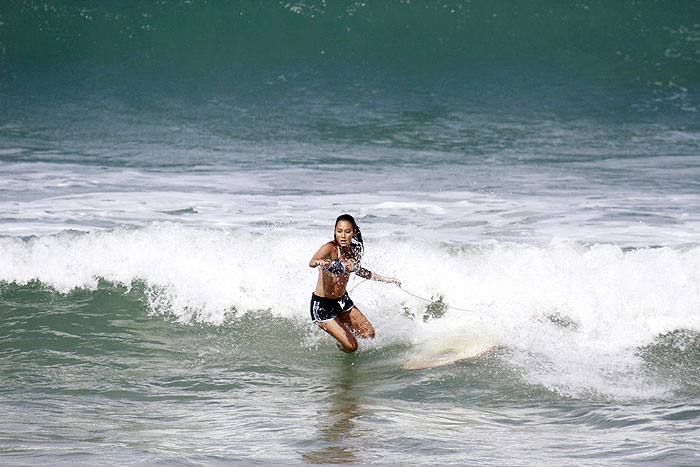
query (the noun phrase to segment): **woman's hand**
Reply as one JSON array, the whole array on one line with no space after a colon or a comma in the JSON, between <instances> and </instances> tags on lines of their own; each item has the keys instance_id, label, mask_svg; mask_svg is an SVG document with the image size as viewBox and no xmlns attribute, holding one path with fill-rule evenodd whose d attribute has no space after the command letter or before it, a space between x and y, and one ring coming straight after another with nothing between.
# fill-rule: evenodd
<instances>
[{"instance_id":1,"label":"woman's hand","mask_svg":"<svg viewBox=\"0 0 700 467\"><path fill-rule=\"evenodd\" d=\"M324 267L330 266L331 262L329 259L317 259L319 260L315 260L314 268L319 266Z\"/></svg>"},{"instance_id":2,"label":"woman's hand","mask_svg":"<svg viewBox=\"0 0 700 467\"><path fill-rule=\"evenodd\" d=\"M401 287L401 282L399 279L392 277L387 277L389 278L385 278L385 282L390 283L396 284L397 286Z\"/></svg>"}]
</instances>

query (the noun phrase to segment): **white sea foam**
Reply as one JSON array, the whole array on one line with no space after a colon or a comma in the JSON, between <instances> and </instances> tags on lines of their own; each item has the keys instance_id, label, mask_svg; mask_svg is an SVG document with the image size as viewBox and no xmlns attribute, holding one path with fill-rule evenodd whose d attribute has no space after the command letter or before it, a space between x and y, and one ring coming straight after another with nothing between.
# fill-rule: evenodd
<instances>
[{"instance_id":1,"label":"white sea foam","mask_svg":"<svg viewBox=\"0 0 700 467\"><path fill-rule=\"evenodd\" d=\"M460 247L427 241L373 235L367 231L365 266L379 273L400 277L405 290L432 301L441 298L450 308L444 317L423 322L427 302L386 283L350 281L353 299L377 327L378 337L372 347L420 341L443 332L473 331L493 336L504 346L509 364L521 367L524 380L570 395L597 393L618 398L661 396L670 386L646 380L637 351L664 333L680 329L700 331L700 247L638 249L625 251L614 245L587 246L561 239L538 245L500 242ZM143 228L123 228L86 233L64 232L59 235L27 238L0 237L0 281L22 283L38 280L64 294L76 288L96 288L99 278L128 286L138 280L147 285L152 313L167 313L182 321L199 320L215 324L222 323L230 312L254 313L265 309L282 318L307 320L309 296L315 284L317 271L306 266L310 256L331 234L322 230L309 232L290 227L273 227L263 233L232 229L197 228L168 223L155 223Z\"/></svg>"},{"instance_id":2,"label":"white sea foam","mask_svg":"<svg viewBox=\"0 0 700 467\"><path fill-rule=\"evenodd\" d=\"M222 323L230 313L256 313L264 309L284 319L308 320L308 302L317 273L306 265L311 254L331 236L331 222L342 212L354 213L364 229L367 246L365 266L382 274L401 277L405 290L432 301L441 297L451 308L444 317L423 322L427 302L385 283L350 281L353 299L377 327L378 337L362 348L414 343L447 332L477 332L496 337L504 346L506 363L519 368L524 381L572 396L595 393L617 398L660 397L673 386L646 378L638 349L653 342L660 334L679 329L700 330L700 199L693 189L697 163L670 157L622 162L612 159L574 160L561 171L556 164L521 169L517 164L492 168L487 164L445 167L343 166L324 167L284 166L281 170L225 167L179 170L44 163L0 162L0 281L24 283L36 279L60 292L97 287L99 278L128 286L137 281L147 286L150 312L170 315L184 322ZM371 160L374 153L363 153L353 160ZM626 186L618 187L616 179L624 173Z\"/></svg>"},{"instance_id":3,"label":"white sea foam","mask_svg":"<svg viewBox=\"0 0 700 467\"><path fill-rule=\"evenodd\" d=\"M85 231L147 225L152 222L174 222L205 228L237 227L250 231L264 232L270 225L287 225L306 230L324 227L343 210L356 214L364 225L371 225L379 232L429 240L462 243L483 243L493 239L542 243L557 237L566 237L580 242L611 243L629 246L700 244L700 199L697 194L682 191L663 193L582 186L586 181L555 178L556 174L538 178L534 173L524 181L515 174L504 174L498 190L462 189L447 186L437 178L430 181L431 171L407 168L403 176L393 174L390 182L384 172L366 172L349 184L344 169L329 170L319 179L315 169L287 168L281 171L231 170L154 171L39 163L0 163L3 176L0 186L0 233L21 236L54 234L68 229ZM406 179L425 179L423 186L407 183ZM505 191L519 185L521 192ZM387 187L386 191L375 191L379 185Z\"/></svg>"}]
</instances>

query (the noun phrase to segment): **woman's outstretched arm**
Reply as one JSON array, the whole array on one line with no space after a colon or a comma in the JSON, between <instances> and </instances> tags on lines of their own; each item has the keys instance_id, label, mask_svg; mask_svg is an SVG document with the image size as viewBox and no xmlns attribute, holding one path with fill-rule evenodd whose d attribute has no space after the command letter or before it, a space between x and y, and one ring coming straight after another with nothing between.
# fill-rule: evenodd
<instances>
[{"instance_id":1,"label":"woman's outstretched arm","mask_svg":"<svg viewBox=\"0 0 700 467\"><path fill-rule=\"evenodd\" d=\"M370 271L364 268L360 268L356 273L356 275L365 279L383 282L397 284L400 288L401 284L399 279L392 277L385 277L378 274Z\"/></svg>"}]
</instances>

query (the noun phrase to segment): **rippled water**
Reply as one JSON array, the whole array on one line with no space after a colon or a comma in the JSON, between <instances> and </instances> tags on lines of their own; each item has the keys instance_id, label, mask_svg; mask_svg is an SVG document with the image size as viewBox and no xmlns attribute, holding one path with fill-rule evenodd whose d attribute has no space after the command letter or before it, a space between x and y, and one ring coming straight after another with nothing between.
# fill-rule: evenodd
<instances>
[{"instance_id":1,"label":"rippled water","mask_svg":"<svg viewBox=\"0 0 700 467\"><path fill-rule=\"evenodd\" d=\"M0 411L0 463L11 465L452 464L507 465L697 465L700 459L700 314L700 154L698 2L638 1L634 3L534 1L521 4L487 1L413 2L216 2L194 1L90 3L7 0L0 5ZM403 288L351 279L351 297L376 327L377 337L349 356L338 352L332 340L309 322L308 302L317 272L306 266L311 255L330 238L333 219L345 211L357 217L366 242L365 268L402 279ZM463 336L488 336L499 345L490 353L441 367L409 372L403 365L427 343Z\"/></svg>"}]
</instances>

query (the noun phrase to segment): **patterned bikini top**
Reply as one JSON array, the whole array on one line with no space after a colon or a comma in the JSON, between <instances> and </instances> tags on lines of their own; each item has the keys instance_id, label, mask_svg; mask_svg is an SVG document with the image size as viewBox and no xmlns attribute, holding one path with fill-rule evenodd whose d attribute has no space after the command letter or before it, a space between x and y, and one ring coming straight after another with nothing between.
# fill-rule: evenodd
<instances>
[{"instance_id":1,"label":"patterned bikini top","mask_svg":"<svg viewBox=\"0 0 700 467\"><path fill-rule=\"evenodd\" d=\"M352 267L348 268L345 263L340 259L342 258L340 246L336 244L338 257L334 260L329 265L323 268L332 274L349 274L358 271L360 268L360 262L356 261Z\"/></svg>"}]
</instances>

